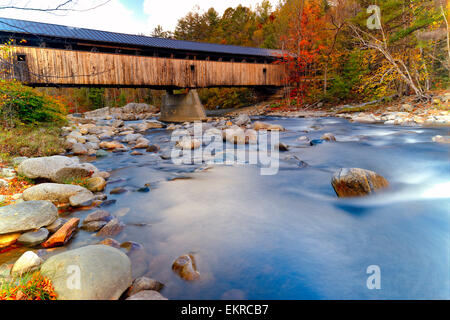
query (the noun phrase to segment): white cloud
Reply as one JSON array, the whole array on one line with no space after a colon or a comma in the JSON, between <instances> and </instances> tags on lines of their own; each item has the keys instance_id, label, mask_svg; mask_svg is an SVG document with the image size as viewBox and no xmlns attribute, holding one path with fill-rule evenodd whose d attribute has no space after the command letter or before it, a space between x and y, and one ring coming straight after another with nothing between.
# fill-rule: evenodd
<instances>
[{"instance_id":1,"label":"white cloud","mask_svg":"<svg viewBox=\"0 0 450 320\"><path fill-rule=\"evenodd\" d=\"M221 15L228 7L235 7L240 4L254 8L261 0L148 0L144 0L143 8L141 13L147 16L147 21L144 19L137 19L132 10L123 4L127 2L122 2L118 0L111 0L104 5L92 10L84 11L61 11L53 14L44 12L23 10L5 9L0 9L0 17L4 17L72 26L124 33L141 34L150 34L157 25L162 25L165 30L174 30L178 20L183 17L197 5L203 12L213 6ZM0 8L12 4L18 7L41 8L53 8L66 0L0 0ZM108 0L74 0L71 8L82 10L95 7L106 2ZM270 0L274 7L280 0Z\"/></svg>"},{"instance_id":2,"label":"white cloud","mask_svg":"<svg viewBox=\"0 0 450 320\"><path fill-rule=\"evenodd\" d=\"M255 8L258 3L262 2L262 0L182 0L144 0L144 13L148 15L148 22L150 30L153 30L157 25L161 25L164 30L174 30L179 19L183 17L197 5L202 11L206 11L212 7L221 15L228 7L235 7L241 4L245 6ZM278 4L279 0L269 0L274 8Z\"/></svg>"},{"instance_id":3,"label":"white cloud","mask_svg":"<svg viewBox=\"0 0 450 320\"><path fill-rule=\"evenodd\" d=\"M148 33L146 22L141 22L133 17L133 12L127 8L118 0L111 0L111 1L95 9L86 11L70 11L66 12L60 11L53 14L44 12L23 10L5 9L0 10L0 16L3 17L42 22L94 29L125 33ZM40 0L17 0L11 1L0 0L0 7L4 6L11 2L18 6L26 6L30 8L52 8L64 1L61 0L48 0L44 1ZM76 2L73 7L79 10L93 8L100 4L105 3L105 0L81 0Z\"/></svg>"}]
</instances>

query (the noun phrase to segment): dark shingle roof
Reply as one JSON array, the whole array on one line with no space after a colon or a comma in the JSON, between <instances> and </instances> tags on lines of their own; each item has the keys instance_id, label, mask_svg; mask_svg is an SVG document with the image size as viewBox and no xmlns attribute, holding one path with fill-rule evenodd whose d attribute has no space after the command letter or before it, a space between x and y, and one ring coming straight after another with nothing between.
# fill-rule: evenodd
<instances>
[{"instance_id":1,"label":"dark shingle roof","mask_svg":"<svg viewBox=\"0 0 450 320\"><path fill-rule=\"evenodd\" d=\"M0 18L0 32L25 33L43 36L92 41L131 45L144 46L156 48L199 52L220 53L236 55L252 56L269 57L278 56L281 51L258 48L216 44L168 39L136 35L118 33L89 29L72 27L45 23L4 18Z\"/></svg>"}]
</instances>

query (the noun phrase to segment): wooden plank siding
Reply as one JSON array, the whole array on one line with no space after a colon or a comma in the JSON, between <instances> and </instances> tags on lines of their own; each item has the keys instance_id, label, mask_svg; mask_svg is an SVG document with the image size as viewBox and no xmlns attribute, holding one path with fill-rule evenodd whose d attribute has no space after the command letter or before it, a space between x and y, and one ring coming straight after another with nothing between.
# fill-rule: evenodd
<instances>
[{"instance_id":1,"label":"wooden plank siding","mask_svg":"<svg viewBox=\"0 0 450 320\"><path fill-rule=\"evenodd\" d=\"M17 55L25 55L27 61L21 65L28 70L28 78L19 80L24 81L31 85L112 86L145 87L174 87L185 88L235 86L282 86L284 78L284 67L279 64L266 64L180 59L101 53L44 48L28 47L12 47L11 60L11 65L17 65ZM18 77L12 66L9 77Z\"/></svg>"}]
</instances>

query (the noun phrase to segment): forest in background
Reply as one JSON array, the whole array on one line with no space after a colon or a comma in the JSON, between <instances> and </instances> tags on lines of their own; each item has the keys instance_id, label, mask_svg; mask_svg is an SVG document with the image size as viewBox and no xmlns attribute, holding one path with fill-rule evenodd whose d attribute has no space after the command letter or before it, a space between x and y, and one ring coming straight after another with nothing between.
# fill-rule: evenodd
<instances>
[{"instance_id":1,"label":"forest in background","mask_svg":"<svg viewBox=\"0 0 450 320\"><path fill-rule=\"evenodd\" d=\"M450 81L449 4L444 0L282 0L275 8L267 1L263 1L253 8L241 6L229 8L221 15L213 8L203 12L196 8L180 19L175 30L169 31L156 27L151 36L215 43L285 50L286 54L281 59L288 69L287 79L288 99L282 102L299 108L319 102L331 105L413 94L426 100L430 91L448 88ZM159 105L163 92L149 89L117 89L103 88L59 89L45 88L46 93L59 97L67 103L70 112L79 112L106 106L121 106L133 101ZM252 89L239 88L199 89L201 98L207 109L240 107L252 104L259 99Z\"/></svg>"}]
</instances>

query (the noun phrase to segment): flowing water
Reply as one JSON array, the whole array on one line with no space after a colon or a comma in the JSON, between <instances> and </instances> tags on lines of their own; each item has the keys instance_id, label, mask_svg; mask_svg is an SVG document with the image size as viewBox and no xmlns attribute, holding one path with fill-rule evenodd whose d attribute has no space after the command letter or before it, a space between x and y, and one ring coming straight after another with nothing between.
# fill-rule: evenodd
<instances>
[{"instance_id":1,"label":"flowing water","mask_svg":"<svg viewBox=\"0 0 450 320\"><path fill-rule=\"evenodd\" d=\"M93 162L99 169L112 172L106 191L108 198L118 200L104 209L119 216L127 226L115 240L139 242L144 248L133 261L136 275L145 274L164 283L163 296L173 299L450 299L450 166L448 145L430 142L434 134L448 135L448 128L401 127L350 123L343 119L327 118L293 119L266 118L262 120L283 125L288 130L280 134L281 141L291 146L290 151L280 153L280 168L278 174L269 176L261 175L259 167L254 165L215 166L193 165L179 166L150 153L140 156L117 153ZM384 176L392 184L387 192L363 198L351 199L338 199L330 183L333 172L342 167L357 167L372 170ZM201 278L197 282L185 282L172 272L171 265L175 258L186 253L194 253ZM162 147L162 153L170 152L170 131L156 129L147 132L146 137ZM295 139L303 135L315 140L328 131L333 133L339 142L305 146ZM67 247L74 248L98 242L98 238L80 229ZM381 273L381 289L369 290L366 284L369 276L366 269L372 265L379 266ZM119 195L109 195L109 190L123 186L129 191ZM73 212L70 216L83 218L93 210ZM136 190L150 183L150 192L143 193ZM295 155L309 166L301 166L291 155Z\"/></svg>"}]
</instances>

